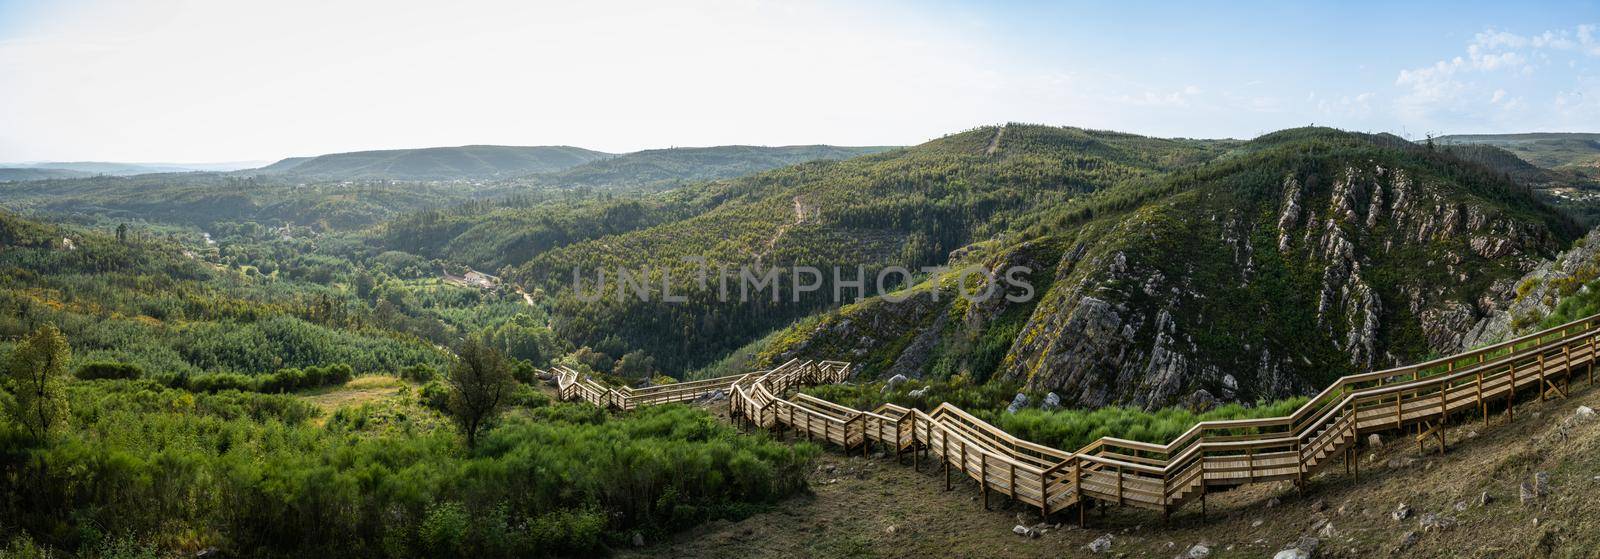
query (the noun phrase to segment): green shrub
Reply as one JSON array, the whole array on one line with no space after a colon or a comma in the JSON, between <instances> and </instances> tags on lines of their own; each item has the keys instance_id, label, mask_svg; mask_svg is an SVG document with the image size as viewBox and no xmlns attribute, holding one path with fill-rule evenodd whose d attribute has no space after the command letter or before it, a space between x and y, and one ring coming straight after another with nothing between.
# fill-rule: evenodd
<instances>
[{"instance_id":1,"label":"green shrub","mask_svg":"<svg viewBox=\"0 0 1600 559\"><path fill-rule=\"evenodd\" d=\"M537 408L549 405L552 401L549 397L532 386L519 383L511 395L509 401L511 405L529 408Z\"/></svg>"},{"instance_id":2,"label":"green shrub","mask_svg":"<svg viewBox=\"0 0 1600 559\"><path fill-rule=\"evenodd\" d=\"M419 398L421 403L426 407L442 413L448 413L450 390L442 381L436 379L425 384L419 389Z\"/></svg>"},{"instance_id":3,"label":"green shrub","mask_svg":"<svg viewBox=\"0 0 1600 559\"><path fill-rule=\"evenodd\" d=\"M128 363L112 362L92 362L81 365L73 374L80 380L107 379L135 379L143 376L143 370L136 365Z\"/></svg>"},{"instance_id":4,"label":"green shrub","mask_svg":"<svg viewBox=\"0 0 1600 559\"><path fill-rule=\"evenodd\" d=\"M216 546L231 556L461 557L592 556L611 546L626 546L633 532L659 533L711 519L743 517L799 491L817 446L780 444L763 436L744 436L704 411L684 406L658 406L616 416L588 405L560 403L509 416L470 452L444 423L412 430L353 431L339 427L374 414L368 405L342 412L324 428L308 421L316 409L294 396L225 390L214 394L175 389L147 380L93 380L69 385L71 428L49 447L33 447L0 424L0 468L16 475L0 476L0 515L8 532L33 535L11 543L10 551L25 556L140 556L158 548L162 553ZM73 531L65 519L94 530Z\"/></svg>"},{"instance_id":5,"label":"green shrub","mask_svg":"<svg viewBox=\"0 0 1600 559\"><path fill-rule=\"evenodd\" d=\"M438 557L456 557L465 556L465 546L468 535L470 519L466 511L459 502L441 502L430 505L418 531L418 540L423 552L429 556Z\"/></svg>"}]
</instances>

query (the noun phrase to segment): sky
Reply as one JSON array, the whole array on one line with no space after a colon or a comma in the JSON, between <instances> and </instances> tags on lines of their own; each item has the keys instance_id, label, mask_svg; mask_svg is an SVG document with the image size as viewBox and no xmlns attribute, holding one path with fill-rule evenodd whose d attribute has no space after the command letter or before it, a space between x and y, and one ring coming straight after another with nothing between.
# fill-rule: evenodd
<instances>
[{"instance_id":1,"label":"sky","mask_svg":"<svg viewBox=\"0 0 1600 559\"><path fill-rule=\"evenodd\" d=\"M991 123L1023 122L1117 130L1159 136L1250 138L1276 129L1313 124L1421 138L1429 134L1600 130L1600 4L1592 2L1196 2L728 1L716 0L547 2L539 1L276 0L268 2L145 0L0 0L0 161L74 161L197 162L259 160L357 150L474 144L572 145L612 152L664 147L745 144L907 145Z\"/></svg>"}]
</instances>

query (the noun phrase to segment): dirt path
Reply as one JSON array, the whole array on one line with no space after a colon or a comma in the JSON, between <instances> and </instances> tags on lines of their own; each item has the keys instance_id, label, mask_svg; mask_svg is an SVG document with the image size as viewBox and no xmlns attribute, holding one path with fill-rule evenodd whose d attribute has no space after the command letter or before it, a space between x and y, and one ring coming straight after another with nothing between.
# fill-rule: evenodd
<instances>
[{"instance_id":1,"label":"dirt path","mask_svg":"<svg viewBox=\"0 0 1600 559\"><path fill-rule=\"evenodd\" d=\"M756 269L760 269L763 259L773 251L776 244L782 237L790 227L804 223L806 216L806 212L801 196L795 196L792 200L795 217L793 221L779 226L771 237L763 244L763 248L755 254L755 259Z\"/></svg>"},{"instance_id":2,"label":"dirt path","mask_svg":"<svg viewBox=\"0 0 1600 559\"><path fill-rule=\"evenodd\" d=\"M921 473L913 471L909 455L896 464L893 455L871 458L844 455L829 447L808 476L810 493L738 522L713 522L640 550L625 550L623 557L722 557L744 559L771 557L1128 557L1171 558L1200 542L1209 545L1212 559L1269 557L1304 535L1319 538L1318 558L1415 557L1587 557L1600 543L1600 486L1600 419L1563 428L1577 406L1600 407L1600 391L1585 387L1568 400L1523 403L1510 425L1503 415L1494 415L1487 430L1473 418L1458 418L1449 433L1450 451L1441 457L1434 446L1421 453L1409 436L1390 432L1383 447L1362 449L1358 475L1348 476L1339 462L1311 478L1303 495L1288 485L1259 484L1209 496L1204 519L1198 502L1176 512L1165 526L1157 513L1114 507L1089 514L1089 529L1078 529L1071 513L1050 519L1065 524L1034 539L1012 534L1012 526L1039 523L1038 512L993 499L993 511L984 511L975 484L957 477L953 491L945 491L941 471L924 461ZM1535 471L1550 472L1550 495L1530 505L1519 504L1519 483L1531 480ZM1428 513L1451 517L1453 527L1423 532L1418 522ZM1108 533L1114 544L1109 554L1093 555L1084 546ZM1414 511L1401 521L1389 515L1402 503ZM1491 496L1488 505L1478 504L1485 491ZM1401 549L1412 531L1417 539Z\"/></svg>"},{"instance_id":3,"label":"dirt path","mask_svg":"<svg viewBox=\"0 0 1600 559\"><path fill-rule=\"evenodd\" d=\"M998 127L995 135L992 139L987 149L985 154L992 157L999 149L1002 139L1007 127L1007 124L1003 124Z\"/></svg>"}]
</instances>

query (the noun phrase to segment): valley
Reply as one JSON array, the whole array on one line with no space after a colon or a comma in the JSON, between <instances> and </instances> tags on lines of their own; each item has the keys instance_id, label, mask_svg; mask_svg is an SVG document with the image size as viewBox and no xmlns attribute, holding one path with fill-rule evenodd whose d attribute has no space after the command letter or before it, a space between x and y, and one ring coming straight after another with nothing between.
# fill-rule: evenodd
<instances>
[{"instance_id":1,"label":"valley","mask_svg":"<svg viewBox=\"0 0 1600 559\"><path fill-rule=\"evenodd\" d=\"M1107 531L1134 557L1177 554L1165 541L1212 542L1219 557L1272 552L1308 531L1291 522L1234 530L1270 499L1307 507L1269 483L1218 493L1213 518L1197 520L1192 502L1158 530L1161 515L1115 509L1085 529L1054 527L1036 539L1009 533L1025 506L987 512L965 492L926 491L939 482L878 458L845 458L823 445L740 431L719 400L614 411L558 399L551 366L591 379L602 393L766 370L797 359L852 362L843 382L804 388L806 396L865 411L892 405L910 417L954 406L999 436L1037 442L1067 456L1103 437L1164 446L1199 423L1279 417L1319 401L1310 397L1333 380L1471 350L1596 313L1600 260L1580 212L1547 202L1492 146L1469 152L1326 128L1291 129L1248 140L1169 139L1015 122L963 131L905 148L692 148L613 155L571 148L503 154L419 150L292 159L262 170L43 179L0 185L1 350L16 355L58 351L60 423L42 446L20 420L3 425L10 515L11 549L137 549L195 554L213 548L243 555L463 556L582 555L593 553L731 555L742 546L825 556L904 555L907 549L1022 555L1078 550ZM696 282L694 256L710 267L913 269L901 282L833 301L834 277L809 292L778 282L775 297L724 301ZM578 274L636 272L687 300L579 299L570 282ZM1352 535L1320 553L1336 557L1389 548L1392 535L1362 515ZM1344 454L1331 450L1308 486L1312 495L1366 502L1339 480ZM963 274L1026 268L1025 284L998 285L1003 296L969 301ZM229 511L222 500L164 493L178 483L253 503L251 511ZM1048 524L1074 524L1075 504L1109 496L1049 505ZM6 392L6 409L46 404ZM138 442L138 432L160 432L161 447ZM86 532L62 514L95 519ZM1220 533L1261 534L1223 542Z\"/></svg>"}]
</instances>

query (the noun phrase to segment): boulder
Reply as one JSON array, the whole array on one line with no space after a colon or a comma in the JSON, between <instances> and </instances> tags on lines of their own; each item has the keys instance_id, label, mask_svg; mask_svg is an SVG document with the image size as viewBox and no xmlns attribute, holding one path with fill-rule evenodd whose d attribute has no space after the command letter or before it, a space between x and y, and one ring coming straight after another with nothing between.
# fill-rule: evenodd
<instances>
[{"instance_id":1,"label":"boulder","mask_svg":"<svg viewBox=\"0 0 1600 559\"><path fill-rule=\"evenodd\" d=\"M1424 533L1427 533L1446 530L1452 527L1456 524L1456 520L1452 517L1432 513L1423 514L1419 521L1419 526Z\"/></svg>"},{"instance_id":2,"label":"boulder","mask_svg":"<svg viewBox=\"0 0 1600 559\"><path fill-rule=\"evenodd\" d=\"M1030 538L1036 538L1040 536L1040 532L1030 527L1024 526L1019 524L1014 526L1013 531L1015 534Z\"/></svg>"},{"instance_id":3,"label":"boulder","mask_svg":"<svg viewBox=\"0 0 1600 559\"><path fill-rule=\"evenodd\" d=\"M1060 396L1053 392L1049 392L1044 398L1041 405L1041 409L1047 411L1054 411L1062 408Z\"/></svg>"},{"instance_id":4,"label":"boulder","mask_svg":"<svg viewBox=\"0 0 1600 559\"><path fill-rule=\"evenodd\" d=\"M1196 543L1189 548L1186 552L1176 558L1178 559L1207 559L1211 553L1210 547L1203 543Z\"/></svg>"},{"instance_id":5,"label":"boulder","mask_svg":"<svg viewBox=\"0 0 1600 559\"><path fill-rule=\"evenodd\" d=\"M931 387L925 386L925 387L909 391L907 394L909 397L916 398L924 398Z\"/></svg>"},{"instance_id":6,"label":"boulder","mask_svg":"<svg viewBox=\"0 0 1600 559\"><path fill-rule=\"evenodd\" d=\"M1318 539L1313 537L1305 536L1296 541L1273 556L1273 559L1311 559L1320 543Z\"/></svg>"},{"instance_id":7,"label":"boulder","mask_svg":"<svg viewBox=\"0 0 1600 559\"><path fill-rule=\"evenodd\" d=\"M1404 550L1414 545L1420 538L1420 534L1415 531L1410 531L1403 535L1397 546L1398 550Z\"/></svg>"},{"instance_id":8,"label":"boulder","mask_svg":"<svg viewBox=\"0 0 1600 559\"><path fill-rule=\"evenodd\" d=\"M1595 418L1596 413L1593 409L1586 406L1579 406L1575 411L1573 417L1574 420L1581 423L1589 421Z\"/></svg>"},{"instance_id":9,"label":"boulder","mask_svg":"<svg viewBox=\"0 0 1600 559\"><path fill-rule=\"evenodd\" d=\"M902 374L896 374L888 379L881 391L885 393L895 390L905 383L908 380L906 376Z\"/></svg>"},{"instance_id":10,"label":"boulder","mask_svg":"<svg viewBox=\"0 0 1600 559\"><path fill-rule=\"evenodd\" d=\"M1104 534L1086 545L1086 548L1093 553L1106 553L1112 548L1113 538L1111 534Z\"/></svg>"},{"instance_id":11,"label":"boulder","mask_svg":"<svg viewBox=\"0 0 1600 559\"><path fill-rule=\"evenodd\" d=\"M1011 403L1006 409L1006 413L1010 414L1014 414L1021 409L1027 407L1029 403L1029 398L1024 393L1018 393L1013 399Z\"/></svg>"},{"instance_id":12,"label":"boulder","mask_svg":"<svg viewBox=\"0 0 1600 559\"><path fill-rule=\"evenodd\" d=\"M1533 485L1527 482L1524 482L1519 485L1519 500L1522 505L1530 505L1537 501L1538 494Z\"/></svg>"},{"instance_id":13,"label":"boulder","mask_svg":"<svg viewBox=\"0 0 1600 559\"><path fill-rule=\"evenodd\" d=\"M1408 519L1412 514L1412 508L1405 504L1400 504L1395 510L1391 512L1391 519L1398 521Z\"/></svg>"},{"instance_id":14,"label":"boulder","mask_svg":"<svg viewBox=\"0 0 1600 559\"><path fill-rule=\"evenodd\" d=\"M1339 532L1332 521L1328 521L1322 525L1320 530L1317 531L1317 536L1324 539L1331 539L1337 536Z\"/></svg>"},{"instance_id":15,"label":"boulder","mask_svg":"<svg viewBox=\"0 0 1600 559\"><path fill-rule=\"evenodd\" d=\"M1192 393L1184 399L1183 406L1197 413L1208 411L1215 408L1221 402L1209 392L1203 389L1199 389Z\"/></svg>"},{"instance_id":16,"label":"boulder","mask_svg":"<svg viewBox=\"0 0 1600 559\"><path fill-rule=\"evenodd\" d=\"M1547 472L1540 471L1535 473L1533 487L1537 497L1543 497L1548 496L1551 492L1550 477Z\"/></svg>"},{"instance_id":17,"label":"boulder","mask_svg":"<svg viewBox=\"0 0 1600 559\"><path fill-rule=\"evenodd\" d=\"M1382 437L1377 433L1373 433L1368 435L1367 442L1368 447L1374 447L1383 446Z\"/></svg>"}]
</instances>

